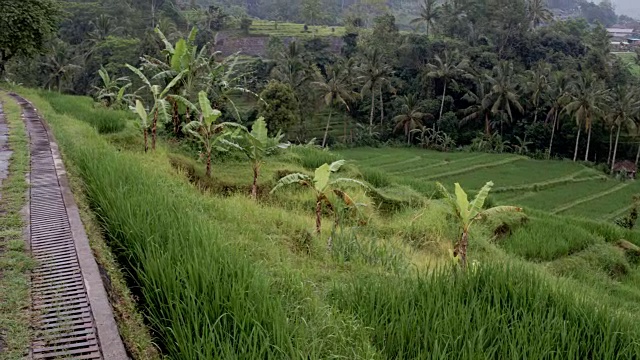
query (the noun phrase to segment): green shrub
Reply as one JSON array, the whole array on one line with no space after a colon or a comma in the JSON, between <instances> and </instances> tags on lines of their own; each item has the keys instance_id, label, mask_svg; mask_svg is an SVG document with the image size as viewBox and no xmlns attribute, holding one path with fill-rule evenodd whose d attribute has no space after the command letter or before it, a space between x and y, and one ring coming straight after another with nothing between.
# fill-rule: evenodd
<instances>
[{"instance_id":1,"label":"green shrub","mask_svg":"<svg viewBox=\"0 0 640 360\"><path fill-rule=\"evenodd\" d=\"M390 276L385 278L378 276L362 276L353 281L335 285L332 294L336 307L357 315L365 325L374 328L370 340L389 359L584 359L635 358L640 356L640 347L636 341L638 334L632 323L606 308L578 299L570 291L554 288L548 281L532 271L516 266L501 265L475 268L467 272L453 272L442 269L417 278Z\"/></svg>"},{"instance_id":2,"label":"green shrub","mask_svg":"<svg viewBox=\"0 0 640 360\"><path fill-rule=\"evenodd\" d=\"M289 149L293 154L297 156L297 160L299 164L305 168L313 170L326 163L330 164L335 161L340 160L337 155L328 151L313 147L305 146L294 146Z\"/></svg>"},{"instance_id":3,"label":"green shrub","mask_svg":"<svg viewBox=\"0 0 640 360\"><path fill-rule=\"evenodd\" d=\"M393 184L390 176L385 172L376 169L370 168L359 169L363 180L375 187L387 187Z\"/></svg>"}]
</instances>

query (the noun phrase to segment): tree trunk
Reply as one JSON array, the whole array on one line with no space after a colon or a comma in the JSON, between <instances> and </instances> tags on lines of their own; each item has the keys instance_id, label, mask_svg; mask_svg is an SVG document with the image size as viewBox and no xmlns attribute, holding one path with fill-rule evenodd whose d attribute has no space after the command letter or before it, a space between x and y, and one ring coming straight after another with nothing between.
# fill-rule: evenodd
<instances>
[{"instance_id":1,"label":"tree trunk","mask_svg":"<svg viewBox=\"0 0 640 360\"><path fill-rule=\"evenodd\" d=\"M590 126L588 130L588 137L586 150L585 157L585 162L589 160L588 159L590 144L591 134L592 130L592 126Z\"/></svg>"},{"instance_id":2,"label":"tree trunk","mask_svg":"<svg viewBox=\"0 0 640 360\"><path fill-rule=\"evenodd\" d=\"M622 127L618 125L618 129L617 130L615 143L611 165L611 174L613 174L614 170L613 171L615 164L617 152L617 149L619 138L621 128Z\"/></svg>"},{"instance_id":3,"label":"tree trunk","mask_svg":"<svg viewBox=\"0 0 640 360\"><path fill-rule=\"evenodd\" d=\"M211 151L208 151L207 154L206 172L206 176L209 177L211 177L211 167L212 169L211 162Z\"/></svg>"},{"instance_id":4,"label":"tree trunk","mask_svg":"<svg viewBox=\"0 0 640 360\"><path fill-rule=\"evenodd\" d=\"M463 230L460 240L456 244L454 248L454 257L459 257L460 261L460 265L462 269L466 269L467 261L468 234L468 232Z\"/></svg>"},{"instance_id":5,"label":"tree trunk","mask_svg":"<svg viewBox=\"0 0 640 360\"><path fill-rule=\"evenodd\" d=\"M331 121L332 113L332 108L330 108L330 111L326 126L326 127L322 144L323 149L326 145L326 142L330 125Z\"/></svg>"},{"instance_id":6,"label":"tree trunk","mask_svg":"<svg viewBox=\"0 0 640 360\"><path fill-rule=\"evenodd\" d=\"M576 142L575 146L574 153L573 161L575 162L577 160L577 156L579 141L581 130L581 128L579 127L577 135Z\"/></svg>"},{"instance_id":7,"label":"tree trunk","mask_svg":"<svg viewBox=\"0 0 640 360\"><path fill-rule=\"evenodd\" d=\"M374 107L375 99L375 95L372 86L371 91L372 93L371 98L371 102L370 121L370 125L369 132L370 130L370 135L372 134L373 124L374 113L375 105Z\"/></svg>"},{"instance_id":8,"label":"tree trunk","mask_svg":"<svg viewBox=\"0 0 640 360\"><path fill-rule=\"evenodd\" d=\"M447 87L447 83L445 80L444 84L444 88L442 98L440 113L438 121L434 125L434 129L437 130L437 124L441 121L443 113L445 99Z\"/></svg>"},{"instance_id":9,"label":"tree trunk","mask_svg":"<svg viewBox=\"0 0 640 360\"><path fill-rule=\"evenodd\" d=\"M148 150L148 130L146 127L143 130L144 144L144 148L145 154Z\"/></svg>"},{"instance_id":10,"label":"tree trunk","mask_svg":"<svg viewBox=\"0 0 640 360\"><path fill-rule=\"evenodd\" d=\"M612 146L613 142L613 128L614 127L610 128L609 147L607 162L607 165L611 165ZM614 157L615 159L615 156Z\"/></svg>"},{"instance_id":11,"label":"tree trunk","mask_svg":"<svg viewBox=\"0 0 640 360\"><path fill-rule=\"evenodd\" d=\"M154 116L152 124L152 150L156 151L156 143L157 129L157 125L158 111L157 109L154 113Z\"/></svg>"},{"instance_id":12,"label":"tree trunk","mask_svg":"<svg viewBox=\"0 0 640 360\"><path fill-rule=\"evenodd\" d=\"M380 95L381 119L380 123L381 127L381 132L383 127L384 111L384 106L382 92L382 84L380 87Z\"/></svg>"},{"instance_id":13,"label":"tree trunk","mask_svg":"<svg viewBox=\"0 0 640 360\"><path fill-rule=\"evenodd\" d=\"M344 131L343 141L346 145L347 142L347 122L348 118L346 117L345 116L343 123L343 133Z\"/></svg>"},{"instance_id":14,"label":"tree trunk","mask_svg":"<svg viewBox=\"0 0 640 360\"><path fill-rule=\"evenodd\" d=\"M640 144L639 144L637 153L635 163L635 164L637 168L640 158Z\"/></svg>"},{"instance_id":15,"label":"tree trunk","mask_svg":"<svg viewBox=\"0 0 640 360\"><path fill-rule=\"evenodd\" d=\"M173 119L174 129L174 133L177 137L179 130L179 121L178 106L177 101L173 100Z\"/></svg>"},{"instance_id":16,"label":"tree trunk","mask_svg":"<svg viewBox=\"0 0 640 360\"><path fill-rule=\"evenodd\" d=\"M552 148L554 137L557 124L557 110L556 110L554 119L552 125L553 126L552 131L550 142L547 159L550 159L552 151Z\"/></svg>"},{"instance_id":17,"label":"tree trunk","mask_svg":"<svg viewBox=\"0 0 640 360\"><path fill-rule=\"evenodd\" d=\"M316 206L316 230L315 230L317 234L320 234L321 230L322 209L322 201L319 199L317 199Z\"/></svg>"},{"instance_id":18,"label":"tree trunk","mask_svg":"<svg viewBox=\"0 0 640 360\"><path fill-rule=\"evenodd\" d=\"M252 196L254 200L257 200L258 192L257 182L259 174L259 164L254 164L253 169L253 177L252 192Z\"/></svg>"},{"instance_id":19,"label":"tree trunk","mask_svg":"<svg viewBox=\"0 0 640 360\"><path fill-rule=\"evenodd\" d=\"M489 137L491 136L490 124L489 117L489 113L485 113L485 132L488 138Z\"/></svg>"}]
</instances>

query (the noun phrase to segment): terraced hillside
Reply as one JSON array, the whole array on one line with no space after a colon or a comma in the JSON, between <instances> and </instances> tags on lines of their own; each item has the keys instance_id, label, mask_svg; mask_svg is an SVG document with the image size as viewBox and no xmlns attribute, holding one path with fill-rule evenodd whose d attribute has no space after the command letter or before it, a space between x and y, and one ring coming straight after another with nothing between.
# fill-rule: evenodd
<instances>
[{"instance_id":1,"label":"terraced hillside","mask_svg":"<svg viewBox=\"0 0 640 360\"><path fill-rule=\"evenodd\" d=\"M580 164L568 161L539 161L512 154L458 153L443 153L418 149L379 149L364 148L340 151L345 157L356 161L359 167L373 169L388 173L399 182L412 186L427 180L437 180L448 186L458 181L464 188L478 189L486 182L492 180L495 184L494 197L498 203L514 205L543 210L553 213L588 218L596 220L613 220L629 209L633 195L640 193L640 183L635 181L623 182L606 177L603 173Z\"/></svg>"}]
</instances>

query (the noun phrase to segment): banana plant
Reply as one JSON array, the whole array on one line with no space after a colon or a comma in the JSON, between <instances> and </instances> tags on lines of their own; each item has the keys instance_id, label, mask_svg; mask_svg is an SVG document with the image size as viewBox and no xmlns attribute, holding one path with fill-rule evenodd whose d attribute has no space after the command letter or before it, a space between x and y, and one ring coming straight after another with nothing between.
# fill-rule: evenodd
<instances>
[{"instance_id":1,"label":"banana plant","mask_svg":"<svg viewBox=\"0 0 640 360\"><path fill-rule=\"evenodd\" d=\"M355 184L367 188L367 185L357 180L348 178L342 178L332 179L332 175L338 171L344 164L345 160L340 160L329 164L325 163L316 169L313 178L305 174L297 173L288 175L279 180L275 187L269 193L273 193L280 188L286 185L296 184L310 188L314 191L316 198L316 207L315 211L316 217L316 232L318 235L321 231L322 211L324 204L329 210L334 211L334 207L328 196L333 193L348 206L351 207L356 205L352 198L343 190L337 187L341 184Z\"/></svg>"},{"instance_id":2,"label":"banana plant","mask_svg":"<svg viewBox=\"0 0 640 360\"><path fill-rule=\"evenodd\" d=\"M261 117L253 123L251 132L244 132L241 136L241 144L231 143L237 148L243 152L252 163L253 174L252 193L253 200L257 199L257 182L261 166L265 158L279 150L288 148L291 144L281 142L284 137L279 131L275 137L269 137L266 123L263 117Z\"/></svg>"},{"instance_id":3,"label":"banana plant","mask_svg":"<svg viewBox=\"0 0 640 360\"><path fill-rule=\"evenodd\" d=\"M480 219L500 213L509 212L521 212L523 209L512 206L499 206L488 209L483 209L485 201L488 196L490 191L494 184L491 181L486 183L476 196L473 201L469 202L467 195L459 183L455 183L455 191L452 195L439 181L437 185L444 197L445 201L449 204L459 223L462 233L460 238L455 245L453 255L459 259L462 269L466 268L469 231L472 224L476 221Z\"/></svg>"},{"instance_id":4,"label":"banana plant","mask_svg":"<svg viewBox=\"0 0 640 360\"><path fill-rule=\"evenodd\" d=\"M130 102L132 95L130 94L125 94L126 91L131 85L128 77L123 77L112 79L105 68L103 67L97 71L102 81L101 86L95 86L93 87L96 92L96 99L100 101L105 101L107 107L110 107L121 104L123 101L131 104ZM123 86L118 85L124 82Z\"/></svg>"},{"instance_id":5,"label":"banana plant","mask_svg":"<svg viewBox=\"0 0 640 360\"><path fill-rule=\"evenodd\" d=\"M138 69L128 64L124 64L141 79L147 89L152 95L154 104L150 113L154 115L151 122L152 144L152 149L156 150L157 128L157 124L159 115L165 123L170 119L167 109L171 106L167 100L169 93L188 71L185 70L174 76L166 87L162 88L158 85L152 85L150 80ZM188 107L190 103L185 99L177 95L170 95L171 99L183 102Z\"/></svg>"},{"instance_id":6,"label":"banana plant","mask_svg":"<svg viewBox=\"0 0 640 360\"><path fill-rule=\"evenodd\" d=\"M148 140L149 120L148 122L149 115L144 107L143 103L140 100L136 100L136 106L130 108L135 112L136 112L139 118L139 124L143 132L144 142L144 149L146 153L148 150Z\"/></svg>"},{"instance_id":7,"label":"banana plant","mask_svg":"<svg viewBox=\"0 0 640 360\"><path fill-rule=\"evenodd\" d=\"M240 136L239 134L242 130L246 132L246 128L238 124L225 122L217 124L216 121L221 115L220 111L212 108L206 92L202 91L199 94L200 115L199 119L190 122L184 125L183 130L188 134L197 139L204 151L206 158L206 176L211 177L211 159L213 150L224 152L228 151L228 146L232 144L226 138L236 138ZM233 131L229 130L236 129Z\"/></svg>"}]
</instances>

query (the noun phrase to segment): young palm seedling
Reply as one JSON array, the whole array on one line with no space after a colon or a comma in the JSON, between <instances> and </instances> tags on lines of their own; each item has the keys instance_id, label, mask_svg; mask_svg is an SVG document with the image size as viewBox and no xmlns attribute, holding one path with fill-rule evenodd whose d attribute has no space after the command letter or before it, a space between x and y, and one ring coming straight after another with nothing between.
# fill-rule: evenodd
<instances>
[{"instance_id":1,"label":"young palm seedling","mask_svg":"<svg viewBox=\"0 0 640 360\"><path fill-rule=\"evenodd\" d=\"M334 212L334 207L329 198L330 193L333 193L348 206L356 206L351 197L344 191L337 186L341 184L349 183L358 185L363 187L367 187L367 185L357 180L348 178L342 178L332 179L332 175L340 169L344 164L344 160L334 161L331 165L326 163L316 169L313 178L307 175L299 173L290 174L280 179L276 185L271 191L271 194L284 185L294 184L298 184L312 189L316 196L316 233L320 233L321 229L322 211L323 205Z\"/></svg>"},{"instance_id":2,"label":"young palm seedling","mask_svg":"<svg viewBox=\"0 0 640 360\"><path fill-rule=\"evenodd\" d=\"M253 124L251 132L244 132L241 144L235 146L242 151L252 163L253 174L252 193L253 199L257 199L257 181L259 176L260 168L264 160L264 158L274 153L279 149L285 149L289 147L291 143L281 143L284 135L279 132L275 137L269 137L267 127L263 117L261 117Z\"/></svg>"},{"instance_id":3,"label":"young palm seedling","mask_svg":"<svg viewBox=\"0 0 640 360\"><path fill-rule=\"evenodd\" d=\"M451 194L439 181L437 184L444 197L445 201L450 205L458 221L462 231L461 237L455 245L453 255L459 259L462 269L466 268L468 240L470 227L476 220L499 213L506 212L519 212L523 209L513 206L499 206L488 209L483 209L484 203L490 191L493 186L493 182L487 182L476 196L473 201L469 202L466 192L462 188L459 183L455 183L455 193Z\"/></svg>"},{"instance_id":4,"label":"young palm seedling","mask_svg":"<svg viewBox=\"0 0 640 360\"><path fill-rule=\"evenodd\" d=\"M199 93L200 116L198 120L192 121L184 126L185 133L189 134L198 140L205 153L206 159L206 176L211 177L211 160L213 149L223 152L227 152L227 148L231 143L226 140L226 138L238 137L238 133L245 128L240 125L235 123L228 123L228 122L216 124L217 119L221 116L221 111L212 108L206 93L203 91ZM235 132L229 132L230 128L236 128Z\"/></svg>"}]
</instances>

